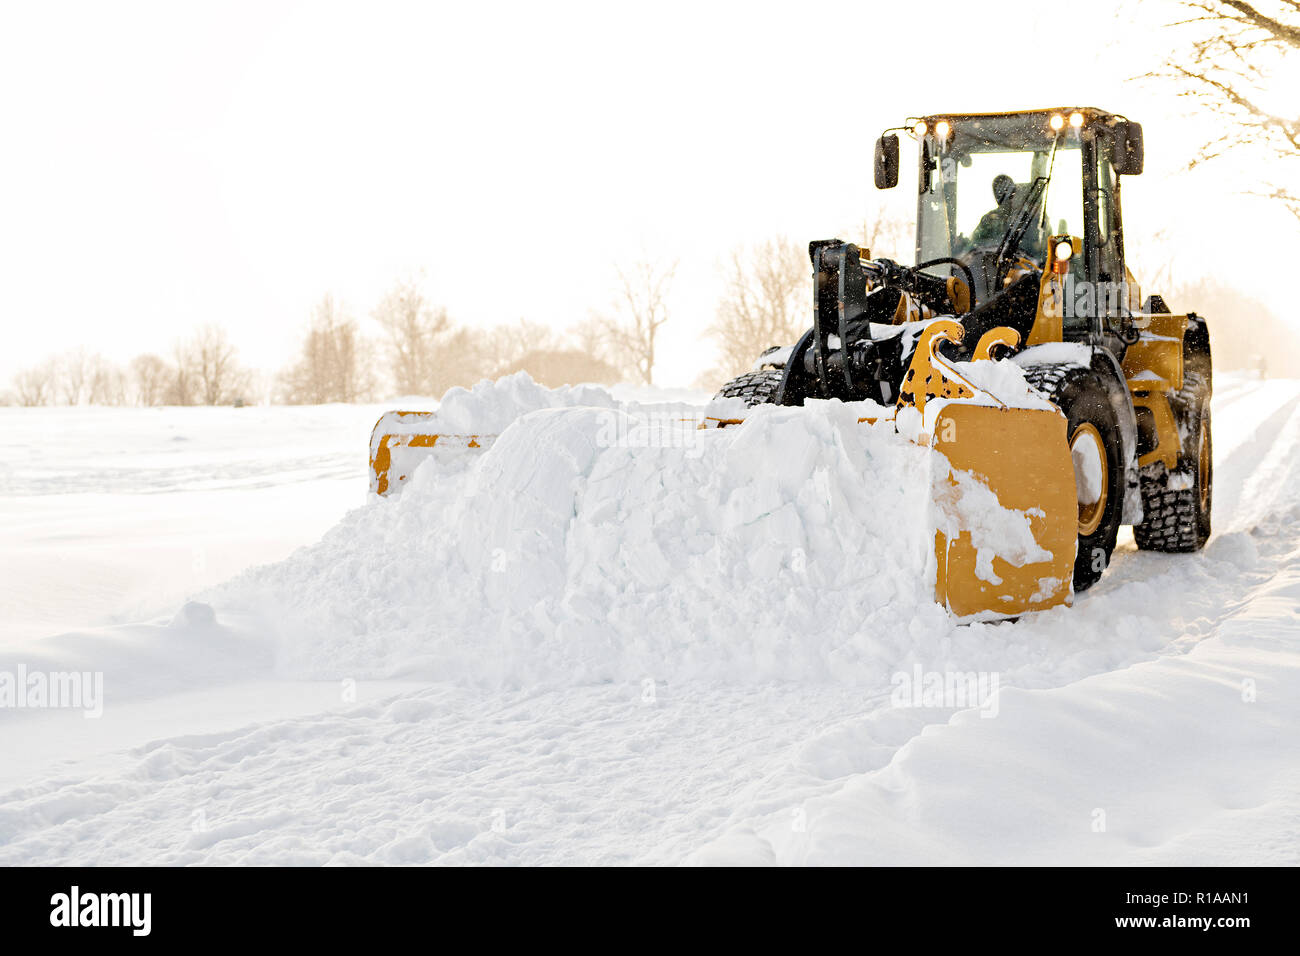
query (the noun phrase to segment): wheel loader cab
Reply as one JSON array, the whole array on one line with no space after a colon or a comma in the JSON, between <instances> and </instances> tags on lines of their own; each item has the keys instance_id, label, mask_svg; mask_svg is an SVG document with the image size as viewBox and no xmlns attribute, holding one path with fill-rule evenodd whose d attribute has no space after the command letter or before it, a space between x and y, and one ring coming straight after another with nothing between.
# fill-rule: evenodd
<instances>
[{"instance_id":1,"label":"wheel loader cab","mask_svg":"<svg viewBox=\"0 0 1300 956\"><path fill-rule=\"evenodd\" d=\"M1112 163L1115 116L1093 109L1079 109L1005 114L940 116L918 119L909 129L919 149L916 262L954 257L969 267L974 278L976 303L992 302L1031 267L1040 271L1049 261L1049 239L1062 236L1079 238L1081 254L1069 256L1064 272L1073 282L1118 283L1125 277L1119 205L1119 178ZM1048 337L1094 341L1102 333L1109 300L1091 298L1079 309L1066 309L1059 328ZM962 275L955 265L943 264L926 270L945 277Z\"/></svg>"}]
</instances>

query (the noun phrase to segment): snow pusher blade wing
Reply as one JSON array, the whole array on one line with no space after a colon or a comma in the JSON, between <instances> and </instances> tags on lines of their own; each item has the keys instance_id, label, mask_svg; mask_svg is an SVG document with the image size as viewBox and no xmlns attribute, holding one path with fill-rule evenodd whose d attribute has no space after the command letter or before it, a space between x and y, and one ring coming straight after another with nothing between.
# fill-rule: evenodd
<instances>
[{"instance_id":1,"label":"snow pusher blade wing","mask_svg":"<svg viewBox=\"0 0 1300 956\"><path fill-rule=\"evenodd\" d=\"M372 432L370 444L370 492L383 496L397 489L413 473L417 465L442 450L454 453L483 450L491 446L497 436L454 434L440 430L434 413L421 411L390 411L381 416Z\"/></svg>"},{"instance_id":2,"label":"snow pusher blade wing","mask_svg":"<svg viewBox=\"0 0 1300 956\"><path fill-rule=\"evenodd\" d=\"M370 467L370 491L380 497L398 493L420 464L432 458L446 462L489 450L500 436L495 433L452 427L435 412L421 411L390 411L382 415L372 431L369 453ZM692 432L701 426L698 417L674 413L656 418L657 427L689 427ZM618 418L613 409L606 409L610 429L617 429ZM498 420L494 428L501 430L504 426Z\"/></svg>"},{"instance_id":3,"label":"snow pusher blade wing","mask_svg":"<svg viewBox=\"0 0 1300 956\"><path fill-rule=\"evenodd\" d=\"M976 538L982 528L938 527L934 543L937 562L936 601L960 617L1007 617L1071 602L1078 515L1073 464L1067 442L1065 416L1045 402L1039 407L1017 407L1017 396L995 394L1000 378L992 352L999 346L1016 346L1020 335L1012 329L998 328L985 333L976 347L972 363L962 363L969 375L936 353L939 341L960 342L963 326L951 319L931 323L920 336L895 409L896 424L911 415L911 427L901 428L945 455L954 473L945 480L955 494L963 471L985 484L1002 508L1024 513L1034 540L1012 562L1001 556L981 555ZM936 494L942 499L943 480L936 485ZM945 509L943 500L936 502L940 516Z\"/></svg>"}]
</instances>

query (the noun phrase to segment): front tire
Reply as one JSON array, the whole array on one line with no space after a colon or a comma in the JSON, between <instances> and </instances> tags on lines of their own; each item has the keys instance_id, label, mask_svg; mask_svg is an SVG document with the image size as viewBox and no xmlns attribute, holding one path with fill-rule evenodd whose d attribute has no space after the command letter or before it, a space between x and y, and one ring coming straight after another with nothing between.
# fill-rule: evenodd
<instances>
[{"instance_id":1,"label":"front tire","mask_svg":"<svg viewBox=\"0 0 1300 956\"><path fill-rule=\"evenodd\" d=\"M1124 490L1124 465L1120 453L1122 446L1119 421L1105 385L1098 374L1088 367L1069 363L1033 365L1024 370L1028 381L1060 409L1067 419L1067 436L1074 465L1077 503L1077 547L1073 578L1075 592L1084 591L1099 580L1112 557L1122 517Z\"/></svg>"},{"instance_id":2,"label":"front tire","mask_svg":"<svg viewBox=\"0 0 1300 956\"><path fill-rule=\"evenodd\" d=\"M765 368L741 374L724 385L714 398L741 398L748 407L763 404L775 404L783 375L783 371L779 369Z\"/></svg>"}]
</instances>

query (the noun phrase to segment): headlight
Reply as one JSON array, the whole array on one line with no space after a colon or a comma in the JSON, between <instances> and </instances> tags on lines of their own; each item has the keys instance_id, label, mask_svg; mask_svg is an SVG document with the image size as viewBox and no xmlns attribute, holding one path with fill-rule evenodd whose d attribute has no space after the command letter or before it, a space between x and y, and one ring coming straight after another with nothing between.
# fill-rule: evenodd
<instances>
[{"instance_id":1,"label":"headlight","mask_svg":"<svg viewBox=\"0 0 1300 956\"><path fill-rule=\"evenodd\" d=\"M1057 259L1063 261L1069 259L1073 253L1072 242L1063 240L1057 243L1055 250L1055 255Z\"/></svg>"},{"instance_id":2,"label":"headlight","mask_svg":"<svg viewBox=\"0 0 1300 956\"><path fill-rule=\"evenodd\" d=\"M1060 114L1053 114L1050 120L1050 126L1055 131L1060 131L1065 126L1065 118Z\"/></svg>"},{"instance_id":3,"label":"headlight","mask_svg":"<svg viewBox=\"0 0 1300 956\"><path fill-rule=\"evenodd\" d=\"M1084 118L1082 113L1076 111L1071 114L1069 118L1070 125L1074 128L1080 128L1083 124Z\"/></svg>"}]
</instances>

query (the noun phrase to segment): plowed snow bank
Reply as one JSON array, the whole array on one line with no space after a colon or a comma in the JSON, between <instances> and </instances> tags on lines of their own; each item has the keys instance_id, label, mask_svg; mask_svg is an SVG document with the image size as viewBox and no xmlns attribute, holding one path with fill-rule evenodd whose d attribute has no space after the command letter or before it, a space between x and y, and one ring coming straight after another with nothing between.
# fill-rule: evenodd
<instances>
[{"instance_id":1,"label":"plowed snow bank","mask_svg":"<svg viewBox=\"0 0 1300 956\"><path fill-rule=\"evenodd\" d=\"M401 494L354 511L320 543L275 566L252 570L216 595L220 607L259 609L280 640L281 667L292 676L422 676L478 682L597 681L654 674L660 677L821 678L874 674L920 640L945 641L953 627L933 601L933 530L936 521L974 528L990 551L1022 560L1037 552L1023 515L1002 510L984 488L963 481L936 515L930 481L947 477L946 459L899 437L888 424L870 428L857 420L873 408L819 401L804 408L759 407L740 428L700 431L675 407L620 405L598 388L553 393L515 377L443 400L461 427L515 416L490 449L456 463L430 461L415 472Z\"/></svg>"}]
</instances>

